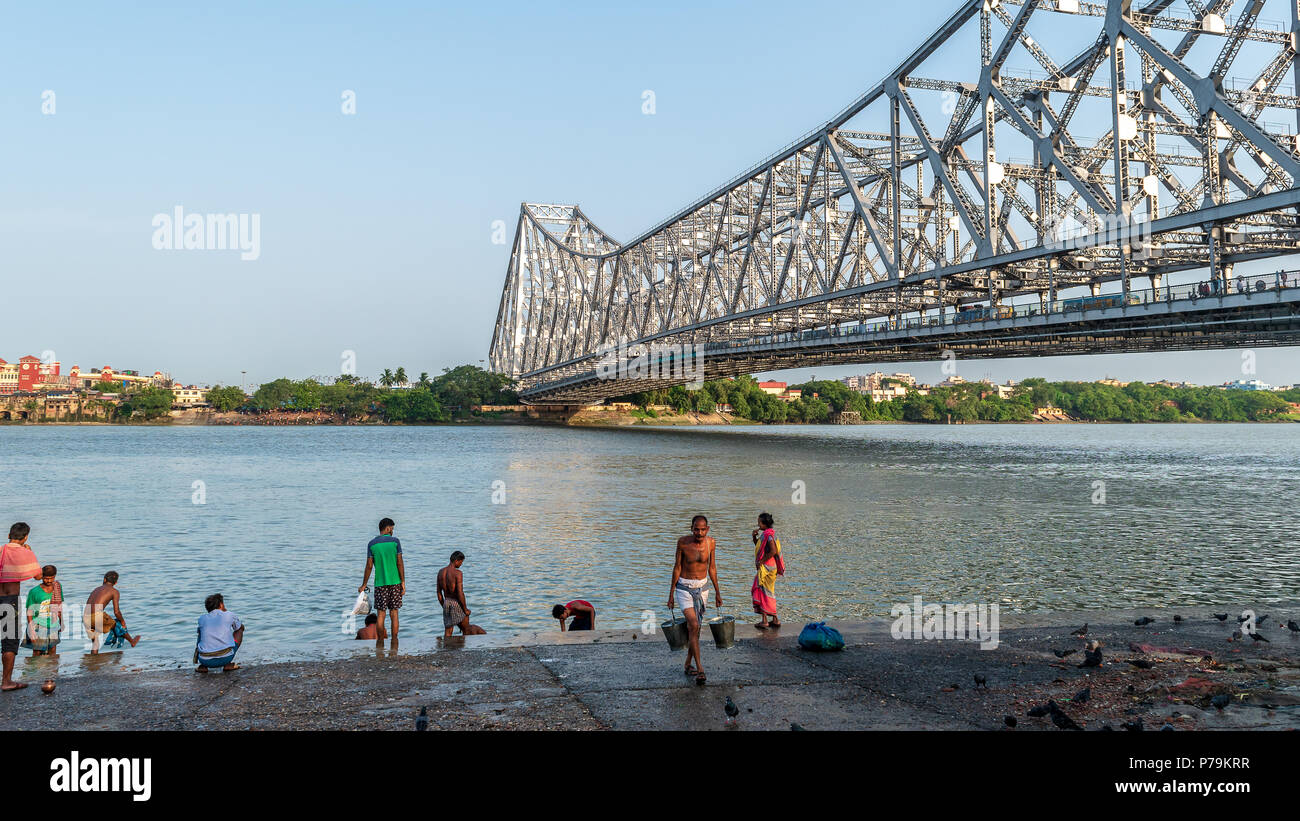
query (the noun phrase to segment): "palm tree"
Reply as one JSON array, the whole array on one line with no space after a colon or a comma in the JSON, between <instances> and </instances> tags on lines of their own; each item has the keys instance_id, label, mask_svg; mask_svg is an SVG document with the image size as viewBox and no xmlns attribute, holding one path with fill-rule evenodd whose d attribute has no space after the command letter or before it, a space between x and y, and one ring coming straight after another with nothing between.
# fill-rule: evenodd
<instances>
[{"instance_id":1,"label":"palm tree","mask_svg":"<svg viewBox=\"0 0 1300 821\"><path fill-rule=\"evenodd\" d=\"M421 372L417 385L419 388L428 389L432 387L432 383L427 372Z\"/></svg>"},{"instance_id":2,"label":"palm tree","mask_svg":"<svg viewBox=\"0 0 1300 821\"><path fill-rule=\"evenodd\" d=\"M395 384L408 384L408 378L404 367L399 367L396 371L394 376L395 380Z\"/></svg>"},{"instance_id":3,"label":"palm tree","mask_svg":"<svg viewBox=\"0 0 1300 821\"><path fill-rule=\"evenodd\" d=\"M396 381L394 373L389 369L385 369L382 374L379 380L381 385L387 388L391 388Z\"/></svg>"}]
</instances>

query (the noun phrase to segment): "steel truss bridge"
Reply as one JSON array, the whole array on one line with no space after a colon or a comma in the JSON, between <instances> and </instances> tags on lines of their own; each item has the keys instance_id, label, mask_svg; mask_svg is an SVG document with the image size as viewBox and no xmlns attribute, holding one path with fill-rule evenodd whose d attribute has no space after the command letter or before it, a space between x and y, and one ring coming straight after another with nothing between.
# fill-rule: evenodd
<instances>
[{"instance_id":1,"label":"steel truss bridge","mask_svg":"<svg viewBox=\"0 0 1300 821\"><path fill-rule=\"evenodd\" d=\"M961 359L1300 344L1300 275L1234 276L1234 264L1300 253L1300 96L1300 0L1109 0L970 0L962 6L888 77L811 133L629 242L620 242L599 229L577 206L525 203L521 207L490 352L490 368L517 379L524 402L585 403L647 389L740 373L823 364L937 359L949 350ZM1197 282L1176 284L1166 275L1200 269Z\"/></svg>"}]
</instances>

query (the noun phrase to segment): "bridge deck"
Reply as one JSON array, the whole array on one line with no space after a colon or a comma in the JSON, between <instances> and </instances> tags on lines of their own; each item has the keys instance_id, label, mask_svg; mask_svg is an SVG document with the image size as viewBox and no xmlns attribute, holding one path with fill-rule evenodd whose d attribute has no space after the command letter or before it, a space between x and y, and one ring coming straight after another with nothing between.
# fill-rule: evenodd
<instances>
[{"instance_id":1,"label":"bridge deck","mask_svg":"<svg viewBox=\"0 0 1300 821\"><path fill-rule=\"evenodd\" d=\"M829 329L778 334L745 340L701 344L699 348L665 346L657 350L641 346L583 358L568 365L569 373L555 379L552 371L527 376L522 397L529 404L591 402L635 392L771 369L860 363L937 360L950 351L958 358L998 358L1300 345L1300 283L1294 277L1288 286L1202 297L1198 285L1162 289L1167 299L1144 299L1151 291L1134 294L1137 304L1044 312L1036 305L1009 306L1014 315L961 322L918 316L896 323L865 323ZM1260 282L1276 276L1250 280Z\"/></svg>"}]
</instances>

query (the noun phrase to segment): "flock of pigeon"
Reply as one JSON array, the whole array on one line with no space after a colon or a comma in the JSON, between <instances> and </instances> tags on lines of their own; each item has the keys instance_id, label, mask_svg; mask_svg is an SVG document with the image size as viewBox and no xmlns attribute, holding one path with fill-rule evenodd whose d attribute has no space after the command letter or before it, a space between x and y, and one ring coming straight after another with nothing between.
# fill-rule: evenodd
<instances>
[{"instance_id":1,"label":"flock of pigeon","mask_svg":"<svg viewBox=\"0 0 1300 821\"><path fill-rule=\"evenodd\" d=\"M1048 717L1057 728L1064 730L1084 730L1061 707L1055 700L1048 699L1048 703L1031 708L1026 715L1035 718ZM1094 639L1087 641L1083 649L1084 657L1078 668L1100 668L1103 661L1102 644ZM735 727L741 711L729 695L724 702L725 726ZM1255 642L1269 642L1267 638L1258 632L1270 615L1265 614L1255 619L1254 628L1245 633ZM1086 686L1070 699L1071 705L1084 705L1092 698L1091 686ZM1218 693L1209 701L1220 713L1231 703L1231 695ZM415 723L416 731L427 731L429 722L426 707L422 707ZM1120 724L1124 731L1141 731L1145 730L1142 717ZM1138 669L1148 670L1154 665L1145 658L1128 659L1127 663ZM1053 649L1052 653L1059 659L1063 660L1076 653L1076 649ZM977 673L973 675L976 689L988 687L986 676ZM1086 639L1090 625L1085 623L1083 627L1071 632L1072 637ZM1012 730L1019 724L1015 715L1006 715L1003 724ZM1294 620L1288 620L1286 627L1293 635L1300 634L1300 625ZM1135 626L1144 626L1154 623L1155 619L1145 616L1134 621ZM1242 629L1236 629L1229 640L1235 641L1243 639ZM1230 614L1210 614L1217 621L1226 622ZM1237 618L1238 625L1245 625L1251 618L1244 614ZM1173 724L1165 723L1160 729L1164 731L1174 731ZM804 727L792 722L789 730L802 731ZM1182 615L1174 615L1173 621L1180 624L1183 620ZM1113 727L1102 724L1101 731L1114 731Z\"/></svg>"},{"instance_id":2,"label":"flock of pigeon","mask_svg":"<svg viewBox=\"0 0 1300 821\"><path fill-rule=\"evenodd\" d=\"M1033 718L1049 717L1055 726L1063 730L1083 730L1054 700L1049 699L1047 703L1030 709L1026 714ZM1076 665L1080 668L1102 667L1101 643L1090 639L1085 646L1083 663ZM1270 616L1265 614L1254 619L1254 630L1248 629L1244 635L1250 637L1253 642L1270 642L1259 631ZM1221 713L1231 702L1231 696L1227 693L1214 695L1210 700L1211 705ZM1071 705L1084 705L1091 697L1091 687L1085 687L1070 700ZM1139 717L1134 720L1122 723L1121 728L1126 731L1144 731L1143 719ZM1138 669L1147 670L1153 666L1149 660L1141 658L1127 659L1128 664ZM1063 660L1075 653L1075 649L1058 650L1053 648L1053 655ZM1077 638L1086 638L1090 626L1086 624L1070 634ZM1300 633L1300 625L1294 620L1288 620L1286 626L1293 636ZM1150 617L1144 616L1134 621L1134 626L1146 626L1157 621ZM1014 729L1018 722L1014 715L1006 715L1003 724L1008 728ZM1238 625L1245 625L1251 621L1252 615L1244 613L1237 618ZM1241 628L1235 629L1229 641L1239 641L1244 637ZM987 686L985 677L977 674L975 678L976 686ZM1229 617L1228 613L1210 615L1217 620L1224 623ZM1160 729L1165 732L1175 730L1173 724L1165 723ZM1173 615L1173 623L1181 623L1183 619L1181 615ZM1103 724L1100 730L1113 731L1113 727ZM1129 691L1134 691L1130 684Z\"/></svg>"}]
</instances>

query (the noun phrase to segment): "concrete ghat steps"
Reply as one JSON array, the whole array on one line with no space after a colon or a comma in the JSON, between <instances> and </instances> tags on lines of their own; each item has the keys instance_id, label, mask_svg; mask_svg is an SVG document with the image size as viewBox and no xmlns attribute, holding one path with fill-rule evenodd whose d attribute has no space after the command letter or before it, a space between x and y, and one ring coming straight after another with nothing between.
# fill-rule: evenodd
<instances>
[{"instance_id":1,"label":"concrete ghat steps","mask_svg":"<svg viewBox=\"0 0 1300 821\"><path fill-rule=\"evenodd\" d=\"M384 648L346 659L250 666L230 674L199 675L184 670L62 678L54 695L44 696L37 686L0 696L0 723L14 729L411 729L420 706L428 706L433 726L448 729L729 729L722 705L728 695L742 708L736 729L788 730L792 722L809 729L1001 729L1003 715L1017 715L1020 730L1055 729L1047 719L1027 719L1025 710L1052 697L1089 730L1142 716L1152 730L1168 720L1179 729L1300 728L1300 638L1284 628L1287 619L1300 619L1300 602L1255 606L1271 616L1263 631L1270 643L1226 641L1236 624L1209 619L1210 611L1240 613L1237 607L1001 615L999 648L987 651L970 642L897 640L890 635L890 619L834 623L849 644L843 653L810 653L795 646L801 624L788 620L779 632L760 632L738 621L736 647L719 652L705 632L702 651L709 684L700 688L680 672L685 653L669 651L662 637L627 630L472 637L409 650ZM1099 670L1078 668L1082 651L1060 661L1051 649L1080 649L1083 643L1069 633L1089 621L1089 637L1103 641L1106 665ZM1147 654L1153 669L1140 671L1125 662L1142 654L1129 650L1130 642L1209 651L1216 660L1210 665L1195 655ZM1222 714L1207 706L1208 693L1223 691L1239 696ZM1088 705L1073 705L1068 699L1085 685L1094 691ZM1209 682L1201 688L1168 689L1193 677ZM1132 621L1149 614L1158 622L1137 628ZM987 689L974 685L976 673L988 679ZM1187 621L1174 625L1175 611Z\"/></svg>"}]
</instances>

